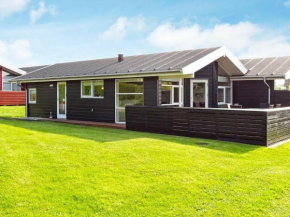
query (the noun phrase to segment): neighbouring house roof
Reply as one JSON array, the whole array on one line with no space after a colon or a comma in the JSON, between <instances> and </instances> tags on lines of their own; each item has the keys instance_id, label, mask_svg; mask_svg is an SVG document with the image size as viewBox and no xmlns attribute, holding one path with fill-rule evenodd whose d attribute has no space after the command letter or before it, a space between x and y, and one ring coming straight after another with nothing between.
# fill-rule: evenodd
<instances>
[{"instance_id":1,"label":"neighbouring house roof","mask_svg":"<svg viewBox=\"0 0 290 217\"><path fill-rule=\"evenodd\" d=\"M234 75L241 75L245 74L247 70L239 60L224 47L213 48L179 51L131 56L124 57L124 61L118 62L118 58L112 58L92 60L75 62L61 63L56 64L32 71L26 75L13 79L15 81L23 81L27 82L32 81L68 79L90 77L114 77L128 75L136 76L138 74L142 75L151 74L176 72L184 75L192 74L216 60L222 68Z\"/></svg>"},{"instance_id":2,"label":"neighbouring house roof","mask_svg":"<svg viewBox=\"0 0 290 217\"><path fill-rule=\"evenodd\" d=\"M252 78L253 79L257 78L260 79L265 77L268 78L276 78L280 77L288 79L290 75L290 56L285 56L287 57L280 57L264 58L246 59L242 59L241 61L245 66L248 70L248 71L245 75L236 77L233 79L248 79Z\"/></svg>"},{"instance_id":3,"label":"neighbouring house roof","mask_svg":"<svg viewBox=\"0 0 290 217\"><path fill-rule=\"evenodd\" d=\"M40 69L49 66L47 65L44 65L40 66L35 66L29 67L25 67L19 68L22 70L26 72L27 73L29 73Z\"/></svg>"},{"instance_id":4,"label":"neighbouring house roof","mask_svg":"<svg viewBox=\"0 0 290 217\"><path fill-rule=\"evenodd\" d=\"M17 76L26 74L26 72L22 70L12 66L6 63L2 63L0 60L0 68L4 69L2 70L4 71L12 75L13 75Z\"/></svg>"}]
</instances>

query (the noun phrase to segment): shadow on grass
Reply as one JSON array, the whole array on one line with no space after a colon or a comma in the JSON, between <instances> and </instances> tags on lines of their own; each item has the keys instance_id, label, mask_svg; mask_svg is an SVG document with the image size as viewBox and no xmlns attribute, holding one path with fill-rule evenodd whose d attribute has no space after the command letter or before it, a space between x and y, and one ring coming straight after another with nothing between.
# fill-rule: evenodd
<instances>
[{"instance_id":1,"label":"shadow on grass","mask_svg":"<svg viewBox=\"0 0 290 217\"><path fill-rule=\"evenodd\" d=\"M0 124L24 129L38 132L69 136L87 140L95 141L100 143L109 142L114 142L142 138L155 139L164 142L173 142L177 144L182 145L194 146L203 148L208 149L237 154L242 154L247 153L263 147L252 145L221 141L216 140L195 138L187 137L166 135L162 134L148 133L139 132L105 128L88 126L83 126L61 123L52 122L46 121L37 121L17 120L13 118L4 118L0 117Z\"/></svg>"}]
</instances>

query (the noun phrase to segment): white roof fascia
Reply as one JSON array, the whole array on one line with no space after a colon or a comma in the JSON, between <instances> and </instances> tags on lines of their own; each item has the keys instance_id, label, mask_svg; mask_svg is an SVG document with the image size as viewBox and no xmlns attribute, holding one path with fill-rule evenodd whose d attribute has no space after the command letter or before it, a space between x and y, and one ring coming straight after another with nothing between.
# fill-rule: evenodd
<instances>
[{"instance_id":1,"label":"white roof fascia","mask_svg":"<svg viewBox=\"0 0 290 217\"><path fill-rule=\"evenodd\" d=\"M244 74L248 71L242 63L229 51L224 47L222 47L216 50L211 53L187 66L182 69L184 75L185 74L193 74L199 70L203 68L213 62L224 56L226 57L240 70L242 74Z\"/></svg>"},{"instance_id":2,"label":"white roof fascia","mask_svg":"<svg viewBox=\"0 0 290 217\"><path fill-rule=\"evenodd\" d=\"M4 71L5 71L10 74L12 70L12 72L14 72L19 75L23 75L27 73L23 70L17 68L5 63L5 64L0 61L0 67L2 67Z\"/></svg>"},{"instance_id":3,"label":"white roof fascia","mask_svg":"<svg viewBox=\"0 0 290 217\"><path fill-rule=\"evenodd\" d=\"M10 82L27 83L47 82L58 81L62 81L81 80L86 80L105 79L113 79L132 78L139 78L157 76L164 76L171 77L175 76L177 77L181 77L184 75L179 71L173 70L175 71L169 71L162 73L158 72L146 73L142 74L142 73L127 74L111 75L98 75L93 76L91 75L86 76L66 77L55 77L47 78L41 79L43 78L27 79L18 79L19 77L11 79Z\"/></svg>"},{"instance_id":4,"label":"white roof fascia","mask_svg":"<svg viewBox=\"0 0 290 217\"><path fill-rule=\"evenodd\" d=\"M285 79L287 80L290 79L290 69L285 75Z\"/></svg>"}]
</instances>

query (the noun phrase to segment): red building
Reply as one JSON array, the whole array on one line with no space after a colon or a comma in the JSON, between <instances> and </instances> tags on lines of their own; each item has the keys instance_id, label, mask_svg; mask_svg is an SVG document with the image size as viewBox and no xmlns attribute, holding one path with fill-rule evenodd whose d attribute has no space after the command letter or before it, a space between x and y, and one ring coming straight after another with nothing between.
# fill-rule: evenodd
<instances>
[{"instance_id":1,"label":"red building","mask_svg":"<svg viewBox=\"0 0 290 217\"><path fill-rule=\"evenodd\" d=\"M25 90L24 86L21 86L15 82L10 83L9 80L16 77L26 74L24 70L9 66L0 63L0 106L21 105L25 105Z\"/></svg>"}]
</instances>

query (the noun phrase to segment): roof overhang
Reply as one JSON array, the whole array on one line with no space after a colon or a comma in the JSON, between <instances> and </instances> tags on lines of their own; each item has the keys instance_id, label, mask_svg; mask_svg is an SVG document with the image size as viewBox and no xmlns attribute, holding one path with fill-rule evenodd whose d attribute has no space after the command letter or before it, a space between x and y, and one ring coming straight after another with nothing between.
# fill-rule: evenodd
<instances>
[{"instance_id":1,"label":"roof overhang","mask_svg":"<svg viewBox=\"0 0 290 217\"><path fill-rule=\"evenodd\" d=\"M7 64L5 64L1 62L0 61L0 66L3 70L4 71L12 75L13 75L17 76L26 74L26 72L22 70Z\"/></svg>"},{"instance_id":2,"label":"roof overhang","mask_svg":"<svg viewBox=\"0 0 290 217\"><path fill-rule=\"evenodd\" d=\"M185 74L193 74L211 63L215 61L217 61L220 66L231 76L241 76L245 74L248 71L246 67L241 63L239 59L238 59L229 51L224 47L222 47L218 49L209 54L202 58L185 67L182 70L184 75Z\"/></svg>"},{"instance_id":3,"label":"roof overhang","mask_svg":"<svg viewBox=\"0 0 290 217\"><path fill-rule=\"evenodd\" d=\"M247 76L245 77L231 77L231 79L229 80L234 81L240 81L255 80L264 80L264 78L267 80L282 79L286 78L283 76L276 76L266 77L268 76L264 77L253 77Z\"/></svg>"},{"instance_id":4,"label":"roof overhang","mask_svg":"<svg viewBox=\"0 0 290 217\"><path fill-rule=\"evenodd\" d=\"M78 80L82 80L101 79L110 79L115 78L113 79L126 78L132 78L151 77L155 76L162 77L169 77L167 76L174 77L182 77L183 75L181 71L171 70L173 71L168 71L166 72L162 71L158 71L138 73L129 73L131 74L126 73L122 74L118 74L114 75L115 74L109 75L100 75L90 76L92 75L85 76L65 77L61 78L57 77L56 78L52 77L51 78L35 79L29 79L27 80L19 78L11 79L10 82L15 81L19 83L28 83L47 82L63 81Z\"/></svg>"},{"instance_id":5,"label":"roof overhang","mask_svg":"<svg viewBox=\"0 0 290 217\"><path fill-rule=\"evenodd\" d=\"M288 79L286 80L290 79L290 69L285 75L285 79Z\"/></svg>"},{"instance_id":6,"label":"roof overhang","mask_svg":"<svg viewBox=\"0 0 290 217\"><path fill-rule=\"evenodd\" d=\"M201 58L186 66L182 68L173 68L165 71L163 70L143 71L139 71L127 73L120 73L88 75L81 75L61 77L57 77L29 78L24 78L20 77L10 80L15 81L22 83L42 82L53 81L75 80L98 79L121 78L138 77L161 76L185 76L189 75L192 78L194 78L195 73L201 69L214 62L218 62L219 67L221 67L223 71L225 71L228 76L242 76L248 71L242 63L230 52L224 47L222 47L215 50Z\"/></svg>"}]
</instances>

